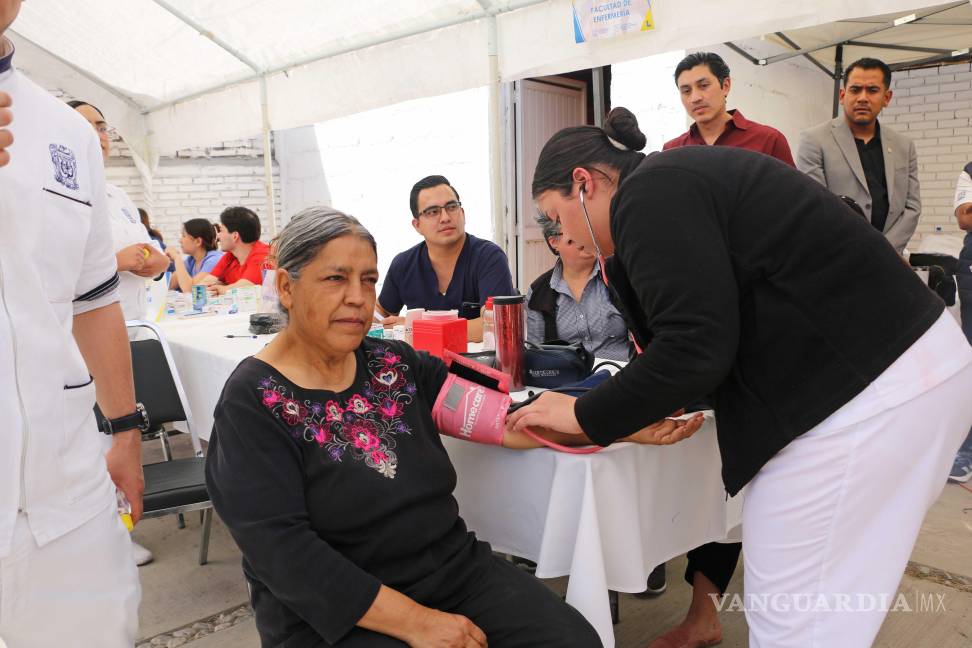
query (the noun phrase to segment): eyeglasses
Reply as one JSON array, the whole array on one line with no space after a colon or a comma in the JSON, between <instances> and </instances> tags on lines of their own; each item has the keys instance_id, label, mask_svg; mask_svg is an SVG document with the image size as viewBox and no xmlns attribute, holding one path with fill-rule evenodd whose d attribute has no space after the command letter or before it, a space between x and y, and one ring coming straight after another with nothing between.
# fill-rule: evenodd
<instances>
[{"instance_id":1,"label":"eyeglasses","mask_svg":"<svg viewBox=\"0 0 972 648\"><path fill-rule=\"evenodd\" d=\"M116 135L116 131L114 128L102 123L102 124L95 125L95 129L99 135L102 134L107 134L111 137L114 137Z\"/></svg>"},{"instance_id":2,"label":"eyeglasses","mask_svg":"<svg viewBox=\"0 0 972 648\"><path fill-rule=\"evenodd\" d=\"M422 218L439 218L443 209L444 209L448 215L452 216L456 214L461 207L461 202L457 201L451 201L443 205L431 205L417 214Z\"/></svg>"}]
</instances>

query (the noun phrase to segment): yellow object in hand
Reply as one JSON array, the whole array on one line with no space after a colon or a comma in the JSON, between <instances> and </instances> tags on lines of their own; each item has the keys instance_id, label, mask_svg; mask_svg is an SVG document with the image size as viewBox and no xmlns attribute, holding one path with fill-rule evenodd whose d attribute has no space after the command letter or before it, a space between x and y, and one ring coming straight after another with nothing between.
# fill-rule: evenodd
<instances>
[{"instance_id":1,"label":"yellow object in hand","mask_svg":"<svg viewBox=\"0 0 972 648\"><path fill-rule=\"evenodd\" d=\"M131 506L123 492L116 490L116 500L118 513L123 524L130 533L133 530L134 524L131 513Z\"/></svg>"},{"instance_id":2,"label":"yellow object in hand","mask_svg":"<svg viewBox=\"0 0 972 648\"><path fill-rule=\"evenodd\" d=\"M144 248L143 249L143 255L145 259L148 259L150 256L150 252L148 248L146 247Z\"/></svg>"}]
</instances>

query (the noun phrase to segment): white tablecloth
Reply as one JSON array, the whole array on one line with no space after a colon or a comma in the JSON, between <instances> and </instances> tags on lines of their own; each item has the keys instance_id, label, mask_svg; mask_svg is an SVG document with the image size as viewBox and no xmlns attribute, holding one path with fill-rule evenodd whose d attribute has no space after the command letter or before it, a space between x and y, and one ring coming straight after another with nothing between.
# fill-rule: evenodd
<instances>
[{"instance_id":1,"label":"white tablecloth","mask_svg":"<svg viewBox=\"0 0 972 648\"><path fill-rule=\"evenodd\" d=\"M500 551L536 560L538 578L569 575L567 600L596 627L606 648L615 645L607 591L642 592L651 568L706 542L739 538L738 527L741 522L742 496L725 501L714 423L710 418L694 436L675 445L660 447L621 443L593 455L572 455L545 449L522 451L479 445L442 437L459 476L456 494L462 516L470 528Z\"/></svg>"},{"instance_id":2,"label":"white tablecloth","mask_svg":"<svg viewBox=\"0 0 972 648\"><path fill-rule=\"evenodd\" d=\"M249 332L249 314L198 316L186 319L177 318L162 321L159 325L166 337L187 397L199 438L206 440L210 439L213 423L213 411L227 379L241 360L258 352L272 339L273 335L263 335L252 338ZM226 338L227 334L246 336L241 338Z\"/></svg>"},{"instance_id":3,"label":"white tablecloth","mask_svg":"<svg viewBox=\"0 0 972 648\"><path fill-rule=\"evenodd\" d=\"M593 455L571 455L547 449L516 451L442 437L460 478L455 493L462 515L470 529L500 551L536 560L538 577L570 576L566 599L594 625L607 648L615 646L607 591L641 592L652 567L704 543L738 536L743 497L725 500L714 422L710 417L699 432L686 441L665 447L619 444ZM208 440L212 428L214 408L226 379L242 359L259 351L273 336L229 338L225 335L248 335L248 315L236 315L162 322L201 437Z\"/></svg>"}]
</instances>

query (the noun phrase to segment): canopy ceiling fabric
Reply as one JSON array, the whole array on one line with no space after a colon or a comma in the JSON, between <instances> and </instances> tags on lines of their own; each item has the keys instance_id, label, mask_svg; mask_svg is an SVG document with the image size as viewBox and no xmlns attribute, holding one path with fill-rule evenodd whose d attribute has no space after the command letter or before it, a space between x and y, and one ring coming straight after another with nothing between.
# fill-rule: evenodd
<instances>
[{"instance_id":1,"label":"canopy ceiling fabric","mask_svg":"<svg viewBox=\"0 0 972 648\"><path fill-rule=\"evenodd\" d=\"M146 160L187 147L251 137L262 127L260 78L265 78L270 127L279 129L301 126L406 100L484 86L490 83L489 51L496 51L500 81L569 71L781 31L812 41L799 30L853 18L911 11L923 0L756 0L746 3L728 3L721 0L657 0L652 4L656 30L575 45L570 0L287 0L98 0L81 4L74 0L33 0L25 3L10 35L18 49L16 64L30 75L47 79L70 94L98 101L134 152ZM817 29L846 29L842 24Z\"/></svg>"},{"instance_id":2,"label":"canopy ceiling fabric","mask_svg":"<svg viewBox=\"0 0 972 648\"><path fill-rule=\"evenodd\" d=\"M811 56L829 70L835 68L836 43L843 42L842 65L866 56L878 58L892 66L902 66L935 58L946 57L951 53L972 47L972 2L963 1L913 11L919 20L894 26L892 22L902 17L900 12L846 20L785 32L784 36L802 49L814 49ZM772 35L771 40L788 47L780 38ZM814 48L832 44L822 49ZM866 32L881 29L872 33Z\"/></svg>"}]
</instances>

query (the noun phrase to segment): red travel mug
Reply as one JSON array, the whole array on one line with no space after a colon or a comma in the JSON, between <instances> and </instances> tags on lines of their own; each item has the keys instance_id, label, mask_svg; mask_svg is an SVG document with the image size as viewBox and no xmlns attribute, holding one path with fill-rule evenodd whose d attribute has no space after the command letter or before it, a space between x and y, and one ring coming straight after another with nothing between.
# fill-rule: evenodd
<instances>
[{"instance_id":1,"label":"red travel mug","mask_svg":"<svg viewBox=\"0 0 972 648\"><path fill-rule=\"evenodd\" d=\"M497 369L511 377L510 391L520 390L524 389L524 354L525 326L524 295L515 295L513 296L493 296L493 305L495 326Z\"/></svg>"}]
</instances>

